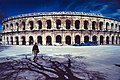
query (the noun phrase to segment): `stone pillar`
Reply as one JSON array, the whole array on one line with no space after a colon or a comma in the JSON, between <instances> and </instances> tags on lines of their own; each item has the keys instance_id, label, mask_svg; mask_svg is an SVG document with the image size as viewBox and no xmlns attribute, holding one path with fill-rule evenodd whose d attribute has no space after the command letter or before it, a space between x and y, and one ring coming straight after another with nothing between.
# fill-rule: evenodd
<instances>
[{"instance_id":1,"label":"stone pillar","mask_svg":"<svg viewBox=\"0 0 120 80\"><path fill-rule=\"evenodd\" d=\"M42 35L42 41L43 45L46 45L46 36L44 32Z\"/></svg>"},{"instance_id":2,"label":"stone pillar","mask_svg":"<svg viewBox=\"0 0 120 80\"><path fill-rule=\"evenodd\" d=\"M63 32L62 37L62 44L65 45L65 34Z\"/></svg>"},{"instance_id":3,"label":"stone pillar","mask_svg":"<svg viewBox=\"0 0 120 80\"><path fill-rule=\"evenodd\" d=\"M72 33L71 38L71 44L74 44L75 42L75 38L74 33Z\"/></svg>"},{"instance_id":4,"label":"stone pillar","mask_svg":"<svg viewBox=\"0 0 120 80\"><path fill-rule=\"evenodd\" d=\"M84 43L84 36L85 35L81 34L81 40L80 38L81 41L79 42Z\"/></svg>"},{"instance_id":5,"label":"stone pillar","mask_svg":"<svg viewBox=\"0 0 120 80\"><path fill-rule=\"evenodd\" d=\"M83 30L84 30L84 21L81 17L80 22L80 29Z\"/></svg>"},{"instance_id":6,"label":"stone pillar","mask_svg":"<svg viewBox=\"0 0 120 80\"><path fill-rule=\"evenodd\" d=\"M53 31L52 36L52 45L56 44L55 43L55 33Z\"/></svg>"}]
</instances>

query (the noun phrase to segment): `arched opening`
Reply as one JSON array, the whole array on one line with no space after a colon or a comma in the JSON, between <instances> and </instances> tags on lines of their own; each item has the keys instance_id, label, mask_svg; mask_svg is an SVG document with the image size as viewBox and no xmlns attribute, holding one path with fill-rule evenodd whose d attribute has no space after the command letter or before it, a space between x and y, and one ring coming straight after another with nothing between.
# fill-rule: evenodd
<instances>
[{"instance_id":1,"label":"arched opening","mask_svg":"<svg viewBox=\"0 0 120 80\"><path fill-rule=\"evenodd\" d=\"M70 20L66 20L66 29L70 29L71 23L71 21Z\"/></svg>"},{"instance_id":2,"label":"arched opening","mask_svg":"<svg viewBox=\"0 0 120 80\"><path fill-rule=\"evenodd\" d=\"M89 25L88 21L85 20L84 23L84 29L88 29L88 23Z\"/></svg>"},{"instance_id":3,"label":"arched opening","mask_svg":"<svg viewBox=\"0 0 120 80\"><path fill-rule=\"evenodd\" d=\"M80 28L80 22L81 21L77 20L75 22L75 28L78 29Z\"/></svg>"},{"instance_id":4,"label":"arched opening","mask_svg":"<svg viewBox=\"0 0 120 80\"><path fill-rule=\"evenodd\" d=\"M25 30L25 22L24 21L22 22L23 30Z\"/></svg>"},{"instance_id":5,"label":"arched opening","mask_svg":"<svg viewBox=\"0 0 120 80\"><path fill-rule=\"evenodd\" d=\"M92 30L95 30L96 28L96 22L94 20L92 23Z\"/></svg>"},{"instance_id":6,"label":"arched opening","mask_svg":"<svg viewBox=\"0 0 120 80\"><path fill-rule=\"evenodd\" d=\"M84 36L84 43L90 42L89 41L89 36Z\"/></svg>"},{"instance_id":7,"label":"arched opening","mask_svg":"<svg viewBox=\"0 0 120 80\"><path fill-rule=\"evenodd\" d=\"M41 20L39 20L37 21L38 27L38 29L42 29L42 24Z\"/></svg>"},{"instance_id":8,"label":"arched opening","mask_svg":"<svg viewBox=\"0 0 120 80\"><path fill-rule=\"evenodd\" d=\"M97 36L93 36L92 39L93 41L97 41Z\"/></svg>"},{"instance_id":9,"label":"arched opening","mask_svg":"<svg viewBox=\"0 0 120 80\"><path fill-rule=\"evenodd\" d=\"M16 40L16 45L19 45L19 39L17 35L15 38L16 39L15 42Z\"/></svg>"},{"instance_id":10,"label":"arched opening","mask_svg":"<svg viewBox=\"0 0 120 80\"><path fill-rule=\"evenodd\" d=\"M25 36L23 36L21 37L22 41L22 45L26 45L26 40Z\"/></svg>"},{"instance_id":11,"label":"arched opening","mask_svg":"<svg viewBox=\"0 0 120 80\"><path fill-rule=\"evenodd\" d=\"M116 44L118 44L118 37L116 37Z\"/></svg>"},{"instance_id":12,"label":"arched opening","mask_svg":"<svg viewBox=\"0 0 120 80\"><path fill-rule=\"evenodd\" d=\"M7 36L7 45L9 45L9 38Z\"/></svg>"},{"instance_id":13,"label":"arched opening","mask_svg":"<svg viewBox=\"0 0 120 80\"><path fill-rule=\"evenodd\" d=\"M115 24L115 30L117 30L117 24Z\"/></svg>"},{"instance_id":14,"label":"arched opening","mask_svg":"<svg viewBox=\"0 0 120 80\"><path fill-rule=\"evenodd\" d=\"M104 37L102 36L100 36L100 45L103 45L104 39Z\"/></svg>"},{"instance_id":15,"label":"arched opening","mask_svg":"<svg viewBox=\"0 0 120 80\"><path fill-rule=\"evenodd\" d=\"M108 31L109 23L107 21L106 26L106 31Z\"/></svg>"},{"instance_id":16,"label":"arched opening","mask_svg":"<svg viewBox=\"0 0 120 80\"><path fill-rule=\"evenodd\" d=\"M119 32L120 30L120 24L119 26Z\"/></svg>"},{"instance_id":17,"label":"arched opening","mask_svg":"<svg viewBox=\"0 0 120 80\"><path fill-rule=\"evenodd\" d=\"M70 36L66 36L66 44L71 45L71 37Z\"/></svg>"},{"instance_id":18,"label":"arched opening","mask_svg":"<svg viewBox=\"0 0 120 80\"><path fill-rule=\"evenodd\" d=\"M60 29L61 25L61 20L57 19L59 20L56 20L56 28L59 29Z\"/></svg>"},{"instance_id":19,"label":"arched opening","mask_svg":"<svg viewBox=\"0 0 120 80\"><path fill-rule=\"evenodd\" d=\"M29 45L33 45L34 41L32 36L30 36L29 39Z\"/></svg>"},{"instance_id":20,"label":"arched opening","mask_svg":"<svg viewBox=\"0 0 120 80\"><path fill-rule=\"evenodd\" d=\"M109 44L109 36L107 36L106 39L106 44Z\"/></svg>"},{"instance_id":21,"label":"arched opening","mask_svg":"<svg viewBox=\"0 0 120 80\"><path fill-rule=\"evenodd\" d=\"M100 30L102 30L103 26L103 22L100 22L99 25Z\"/></svg>"},{"instance_id":22,"label":"arched opening","mask_svg":"<svg viewBox=\"0 0 120 80\"><path fill-rule=\"evenodd\" d=\"M77 35L75 37L75 43L80 44L80 37L81 36Z\"/></svg>"},{"instance_id":23,"label":"arched opening","mask_svg":"<svg viewBox=\"0 0 120 80\"><path fill-rule=\"evenodd\" d=\"M34 26L34 25L33 21L29 21L30 26L30 30L33 30Z\"/></svg>"},{"instance_id":24,"label":"arched opening","mask_svg":"<svg viewBox=\"0 0 120 80\"><path fill-rule=\"evenodd\" d=\"M52 40L51 36L47 36L46 39L46 45L52 45Z\"/></svg>"},{"instance_id":25,"label":"arched opening","mask_svg":"<svg viewBox=\"0 0 120 80\"><path fill-rule=\"evenodd\" d=\"M51 29L51 20L47 20L46 23L47 21L47 29Z\"/></svg>"},{"instance_id":26,"label":"arched opening","mask_svg":"<svg viewBox=\"0 0 120 80\"><path fill-rule=\"evenodd\" d=\"M112 36L112 44L114 44L114 36Z\"/></svg>"},{"instance_id":27,"label":"arched opening","mask_svg":"<svg viewBox=\"0 0 120 80\"><path fill-rule=\"evenodd\" d=\"M19 26L18 22L16 23L17 31L19 31Z\"/></svg>"},{"instance_id":28,"label":"arched opening","mask_svg":"<svg viewBox=\"0 0 120 80\"><path fill-rule=\"evenodd\" d=\"M13 45L13 37L11 37L11 45Z\"/></svg>"},{"instance_id":29,"label":"arched opening","mask_svg":"<svg viewBox=\"0 0 120 80\"><path fill-rule=\"evenodd\" d=\"M114 25L115 24L111 23L111 30L114 30Z\"/></svg>"},{"instance_id":30,"label":"arched opening","mask_svg":"<svg viewBox=\"0 0 120 80\"><path fill-rule=\"evenodd\" d=\"M38 44L42 45L42 37L40 36L38 36L37 39Z\"/></svg>"},{"instance_id":31,"label":"arched opening","mask_svg":"<svg viewBox=\"0 0 120 80\"><path fill-rule=\"evenodd\" d=\"M61 43L61 37L62 36L58 35L56 37L56 43Z\"/></svg>"},{"instance_id":32,"label":"arched opening","mask_svg":"<svg viewBox=\"0 0 120 80\"><path fill-rule=\"evenodd\" d=\"M13 24L11 22L10 27L11 31L13 31Z\"/></svg>"}]
</instances>

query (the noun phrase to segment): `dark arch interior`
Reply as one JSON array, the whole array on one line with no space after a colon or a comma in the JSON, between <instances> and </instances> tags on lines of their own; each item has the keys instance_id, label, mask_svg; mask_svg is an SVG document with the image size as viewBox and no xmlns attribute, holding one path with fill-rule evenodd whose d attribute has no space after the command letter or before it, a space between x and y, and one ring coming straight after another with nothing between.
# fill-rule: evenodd
<instances>
[{"instance_id":1,"label":"dark arch interior","mask_svg":"<svg viewBox=\"0 0 120 80\"><path fill-rule=\"evenodd\" d=\"M42 46L42 37L40 36L38 36L37 39L38 44L41 44Z\"/></svg>"},{"instance_id":2,"label":"dark arch interior","mask_svg":"<svg viewBox=\"0 0 120 80\"><path fill-rule=\"evenodd\" d=\"M40 19L38 22L37 20L38 25L38 29L42 29L42 23Z\"/></svg>"},{"instance_id":3,"label":"dark arch interior","mask_svg":"<svg viewBox=\"0 0 120 80\"><path fill-rule=\"evenodd\" d=\"M66 20L66 29L70 29L71 21L70 20Z\"/></svg>"},{"instance_id":4,"label":"dark arch interior","mask_svg":"<svg viewBox=\"0 0 120 80\"><path fill-rule=\"evenodd\" d=\"M47 29L51 29L51 20L47 20L46 23L47 21Z\"/></svg>"},{"instance_id":5,"label":"dark arch interior","mask_svg":"<svg viewBox=\"0 0 120 80\"><path fill-rule=\"evenodd\" d=\"M61 20L56 20L56 28L59 29L60 29L61 24Z\"/></svg>"},{"instance_id":6,"label":"dark arch interior","mask_svg":"<svg viewBox=\"0 0 120 80\"><path fill-rule=\"evenodd\" d=\"M84 21L84 29L88 29L88 21Z\"/></svg>"},{"instance_id":7,"label":"dark arch interior","mask_svg":"<svg viewBox=\"0 0 120 80\"><path fill-rule=\"evenodd\" d=\"M66 36L66 44L71 45L71 37L70 36Z\"/></svg>"},{"instance_id":8,"label":"dark arch interior","mask_svg":"<svg viewBox=\"0 0 120 80\"><path fill-rule=\"evenodd\" d=\"M80 28L80 22L81 21L77 20L75 22L75 28L78 29Z\"/></svg>"},{"instance_id":9,"label":"dark arch interior","mask_svg":"<svg viewBox=\"0 0 120 80\"><path fill-rule=\"evenodd\" d=\"M81 36L77 35L75 37L75 43L80 44L80 37Z\"/></svg>"},{"instance_id":10,"label":"dark arch interior","mask_svg":"<svg viewBox=\"0 0 120 80\"><path fill-rule=\"evenodd\" d=\"M106 44L109 44L109 37L107 35L106 40Z\"/></svg>"},{"instance_id":11,"label":"dark arch interior","mask_svg":"<svg viewBox=\"0 0 120 80\"><path fill-rule=\"evenodd\" d=\"M30 30L33 30L33 24L34 26L33 21L31 21L29 22L30 26Z\"/></svg>"},{"instance_id":12,"label":"dark arch interior","mask_svg":"<svg viewBox=\"0 0 120 80\"><path fill-rule=\"evenodd\" d=\"M102 30L103 24L103 22L100 22L99 25L100 30Z\"/></svg>"},{"instance_id":13,"label":"dark arch interior","mask_svg":"<svg viewBox=\"0 0 120 80\"><path fill-rule=\"evenodd\" d=\"M26 45L26 41L25 36L23 36L21 37L22 41L22 45Z\"/></svg>"},{"instance_id":14,"label":"dark arch interior","mask_svg":"<svg viewBox=\"0 0 120 80\"><path fill-rule=\"evenodd\" d=\"M51 36L47 36L46 39L46 44L48 45L52 45L52 41Z\"/></svg>"},{"instance_id":15,"label":"dark arch interior","mask_svg":"<svg viewBox=\"0 0 120 80\"><path fill-rule=\"evenodd\" d=\"M85 36L84 39L84 43L90 42L89 41L89 36Z\"/></svg>"},{"instance_id":16,"label":"dark arch interior","mask_svg":"<svg viewBox=\"0 0 120 80\"><path fill-rule=\"evenodd\" d=\"M30 36L29 39L29 45L33 45L34 41L32 36Z\"/></svg>"},{"instance_id":17,"label":"dark arch interior","mask_svg":"<svg viewBox=\"0 0 120 80\"><path fill-rule=\"evenodd\" d=\"M13 37L11 37L11 45L13 45Z\"/></svg>"},{"instance_id":18,"label":"dark arch interior","mask_svg":"<svg viewBox=\"0 0 120 80\"><path fill-rule=\"evenodd\" d=\"M92 30L95 30L96 26L96 22L94 20L92 23Z\"/></svg>"},{"instance_id":19,"label":"dark arch interior","mask_svg":"<svg viewBox=\"0 0 120 80\"><path fill-rule=\"evenodd\" d=\"M25 29L25 22L22 22L23 28L24 31Z\"/></svg>"},{"instance_id":20,"label":"dark arch interior","mask_svg":"<svg viewBox=\"0 0 120 80\"><path fill-rule=\"evenodd\" d=\"M100 36L100 45L103 45L104 40L103 42L104 37L102 36Z\"/></svg>"},{"instance_id":21,"label":"dark arch interior","mask_svg":"<svg viewBox=\"0 0 120 80\"><path fill-rule=\"evenodd\" d=\"M57 36L56 37L56 43L62 43L61 40L61 36L59 35Z\"/></svg>"},{"instance_id":22,"label":"dark arch interior","mask_svg":"<svg viewBox=\"0 0 120 80\"><path fill-rule=\"evenodd\" d=\"M16 45L19 45L19 38L17 37L15 37L16 41Z\"/></svg>"}]
</instances>

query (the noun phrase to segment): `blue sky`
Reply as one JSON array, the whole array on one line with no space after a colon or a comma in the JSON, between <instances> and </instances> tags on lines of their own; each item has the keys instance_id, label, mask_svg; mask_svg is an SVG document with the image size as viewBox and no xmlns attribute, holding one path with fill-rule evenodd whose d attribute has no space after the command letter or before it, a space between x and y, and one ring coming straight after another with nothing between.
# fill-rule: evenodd
<instances>
[{"instance_id":1,"label":"blue sky","mask_svg":"<svg viewBox=\"0 0 120 80\"><path fill-rule=\"evenodd\" d=\"M22 14L36 12L45 12L62 11L71 11L82 12L95 13L102 14L104 16L113 18L118 19L120 20L120 0L0 0L0 30L1 28L1 23L4 18L20 14Z\"/></svg>"}]
</instances>

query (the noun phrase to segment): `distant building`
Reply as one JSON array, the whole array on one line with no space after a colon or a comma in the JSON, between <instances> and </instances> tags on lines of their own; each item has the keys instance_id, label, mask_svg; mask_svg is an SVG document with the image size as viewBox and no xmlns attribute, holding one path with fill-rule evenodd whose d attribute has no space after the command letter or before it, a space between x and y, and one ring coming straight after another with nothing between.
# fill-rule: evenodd
<instances>
[{"instance_id":1,"label":"distant building","mask_svg":"<svg viewBox=\"0 0 120 80\"><path fill-rule=\"evenodd\" d=\"M37 42L42 45L53 45L56 43L60 43L64 45L71 45L75 43L81 44L82 43L90 41L97 41L97 43L101 45L106 44L120 44L120 20L110 19L112 18L107 18L99 14L86 13L82 12L43 12L39 13L35 13L25 14L15 16L5 19L2 23L2 39L4 44L17 45L31 45L35 42Z\"/></svg>"}]
</instances>

